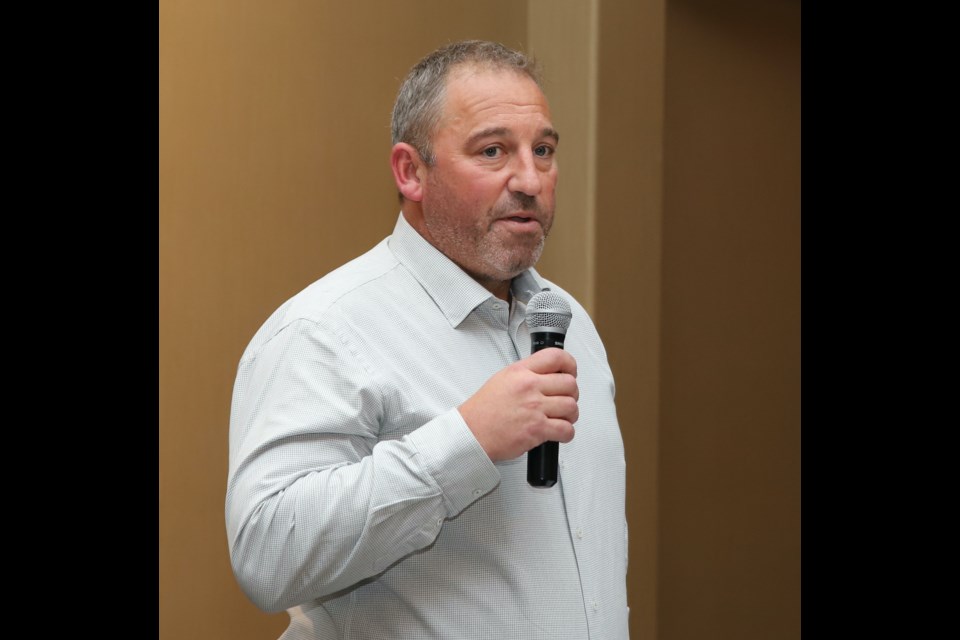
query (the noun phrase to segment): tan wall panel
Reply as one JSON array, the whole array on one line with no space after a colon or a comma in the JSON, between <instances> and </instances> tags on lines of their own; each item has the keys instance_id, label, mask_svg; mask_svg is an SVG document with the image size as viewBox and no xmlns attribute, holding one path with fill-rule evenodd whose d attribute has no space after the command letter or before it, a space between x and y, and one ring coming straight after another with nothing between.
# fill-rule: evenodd
<instances>
[{"instance_id":1,"label":"tan wall panel","mask_svg":"<svg viewBox=\"0 0 960 640\"><path fill-rule=\"evenodd\" d=\"M660 636L661 640L766 639L791 640L800 636L800 3L794 0L669 1L667 16L663 247L662 386L660 446Z\"/></svg>"},{"instance_id":2,"label":"tan wall panel","mask_svg":"<svg viewBox=\"0 0 960 640\"><path fill-rule=\"evenodd\" d=\"M389 115L399 82L413 63L438 45L463 38L489 38L523 48L526 36L526 5L508 0L473 2L372 0L360 3L321 1L160 0L159 9L159 190L160 360L159 607L161 639L241 640L277 637L286 625L287 614L265 615L248 602L235 583L229 565L224 518L229 406L236 366L245 345L273 308L321 275L365 250L389 233L399 210L389 168Z\"/></svg>"},{"instance_id":3,"label":"tan wall panel","mask_svg":"<svg viewBox=\"0 0 960 640\"><path fill-rule=\"evenodd\" d=\"M657 639L658 541L658 479L660 289L662 169L664 0L604 0L600 5L596 189L596 255L595 320L607 346L610 363L616 379L616 397L627 462L627 513L630 532L628 582L631 638Z\"/></svg>"}]
</instances>

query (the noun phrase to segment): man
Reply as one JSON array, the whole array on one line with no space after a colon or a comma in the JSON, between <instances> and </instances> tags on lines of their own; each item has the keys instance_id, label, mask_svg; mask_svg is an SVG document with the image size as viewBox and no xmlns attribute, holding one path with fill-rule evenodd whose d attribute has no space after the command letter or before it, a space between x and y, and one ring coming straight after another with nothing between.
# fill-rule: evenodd
<instances>
[{"instance_id":1,"label":"man","mask_svg":"<svg viewBox=\"0 0 960 640\"><path fill-rule=\"evenodd\" d=\"M492 42L466 41L441 48L416 65L402 84L394 110L391 164L402 207L393 233L370 251L315 282L276 311L254 337L241 359L232 402L226 517L233 571L246 594L264 611L289 610L292 623L282 638L622 639L628 637L626 587L625 461L614 403L614 385L603 346L587 313L569 294L534 271L553 221L558 139L534 66L524 55ZM574 314L563 347L531 352L524 305L545 286L569 299ZM553 488L533 487L526 480L526 452L546 441L561 442L559 480Z\"/></svg>"}]
</instances>

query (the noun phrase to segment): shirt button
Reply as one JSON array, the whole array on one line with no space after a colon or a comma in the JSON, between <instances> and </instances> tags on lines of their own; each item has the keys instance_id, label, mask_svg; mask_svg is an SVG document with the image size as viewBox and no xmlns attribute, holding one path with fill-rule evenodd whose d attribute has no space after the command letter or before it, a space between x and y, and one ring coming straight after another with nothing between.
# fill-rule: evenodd
<instances>
[{"instance_id":1,"label":"shirt button","mask_svg":"<svg viewBox=\"0 0 960 640\"><path fill-rule=\"evenodd\" d=\"M578 528L576 532L577 537L580 539L582 539L584 534L582 528Z\"/></svg>"},{"instance_id":2,"label":"shirt button","mask_svg":"<svg viewBox=\"0 0 960 640\"><path fill-rule=\"evenodd\" d=\"M439 518L437 521L437 527L442 527L443 522L443 518Z\"/></svg>"},{"instance_id":3,"label":"shirt button","mask_svg":"<svg viewBox=\"0 0 960 640\"><path fill-rule=\"evenodd\" d=\"M480 489L476 489L473 491L473 495L476 497L478 497L482 495L483 493L484 492Z\"/></svg>"},{"instance_id":4,"label":"shirt button","mask_svg":"<svg viewBox=\"0 0 960 640\"><path fill-rule=\"evenodd\" d=\"M498 303L494 303L491 307L495 310L499 310L501 307L502 306Z\"/></svg>"},{"instance_id":5,"label":"shirt button","mask_svg":"<svg viewBox=\"0 0 960 640\"><path fill-rule=\"evenodd\" d=\"M596 612L599 608L599 604L598 601L594 600L592 603L593 608Z\"/></svg>"}]
</instances>

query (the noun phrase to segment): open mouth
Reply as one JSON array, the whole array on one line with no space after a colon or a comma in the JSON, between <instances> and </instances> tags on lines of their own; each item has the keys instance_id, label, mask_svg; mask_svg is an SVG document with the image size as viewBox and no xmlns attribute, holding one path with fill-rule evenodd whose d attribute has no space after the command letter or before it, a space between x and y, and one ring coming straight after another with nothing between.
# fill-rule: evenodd
<instances>
[{"instance_id":1,"label":"open mouth","mask_svg":"<svg viewBox=\"0 0 960 640\"><path fill-rule=\"evenodd\" d=\"M516 215L502 217L496 220L496 223L502 224L509 230L515 233L521 233L525 234L532 233L539 233L541 230L541 225L537 217L533 216Z\"/></svg>"}]
</instances>

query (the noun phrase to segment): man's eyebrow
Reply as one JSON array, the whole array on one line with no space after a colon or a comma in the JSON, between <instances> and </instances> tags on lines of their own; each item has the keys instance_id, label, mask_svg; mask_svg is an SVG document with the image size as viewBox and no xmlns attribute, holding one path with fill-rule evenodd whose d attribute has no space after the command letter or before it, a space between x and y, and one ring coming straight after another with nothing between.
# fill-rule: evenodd
<instances>
[{"instance_id":1,"label":"man's eyebrow","mask_svg":"<svg viewBox=\"0 0 960 640\"><path fill-rule=\"evenodd\" d=\"M471 146L483 138L502 136L511 136L510 130L505 127L491 127L480 131L470 136L466 142L466 146ZM554 128L546 127L540 131L540 137L553 139L555 144L559 142L559 134Z\"/></svg>"},{"instance_id":2,"label":"man's eyebrow","mask_svg":"<svg viewBox=\"0 0 960 640\"><path fill-rule=\"evenodd\" d=\"M559 133L552 128L546 127L541 132L541 137L553 138L555 144L559 144Z\"/></svg>"},{"instance_id":3,"label":"man's eyebrow","mask_svg":"<svg viewBox=\"0 0 960 640\"><path fill-rule=\"evenodd\" d=\"M509 130L504 127L489 127L491 128L484 129L470 136L466 142L466 146L471 146L475 143L484 138L491 137L505 136L509 135Z\"/></svg>"}]
</instances>

